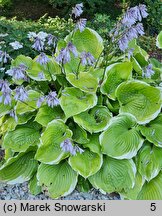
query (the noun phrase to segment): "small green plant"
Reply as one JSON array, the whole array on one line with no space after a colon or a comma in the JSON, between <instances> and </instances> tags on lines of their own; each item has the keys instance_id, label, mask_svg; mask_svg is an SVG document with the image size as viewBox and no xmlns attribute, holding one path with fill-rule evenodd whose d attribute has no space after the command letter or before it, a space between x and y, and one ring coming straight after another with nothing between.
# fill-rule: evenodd
<instances>
[{"instance_id":1,"label":"small green plant","mask_svg":"<svg viewBox=\"0 0 162 216\"><path fill-rule=\"evenodd\" d=\"M9 58L4 50L0 52L0 60L4 71L4 78L0 80L0 130L2 147L5 151L5 157L0 169L0 180L9 184L20 183L28 180L31 193L38 194L45 187L53 199L70 194L77 186L83 190L87 190L93 187L107 193L117 192L127 199L162 199L162 149L162 116L161 112L162 104L162 76L161 63L154 59L149 60L149 56L136 42L136 38L144 34L143 25L139 22L148 15L145 5L140 5L134 8L129 8L110 33L111 42L104 48L103 41L100 35L90 28L86 28L86 19L79 18L83 11L83 4L77 4L72 12L76 22L75 27L64 39L56 41L54 36L45 32L29 32L28 37L31 41L33 49L41 53L34 58L20 54L12 60L10 69L6 70L5 65ZM51 46L51 54L46 53L46 45ZM157 40L157 45L161 47L161 33ZM20 48L20 44L15 43L15 48Z\"/></svg>"}]
</instances>

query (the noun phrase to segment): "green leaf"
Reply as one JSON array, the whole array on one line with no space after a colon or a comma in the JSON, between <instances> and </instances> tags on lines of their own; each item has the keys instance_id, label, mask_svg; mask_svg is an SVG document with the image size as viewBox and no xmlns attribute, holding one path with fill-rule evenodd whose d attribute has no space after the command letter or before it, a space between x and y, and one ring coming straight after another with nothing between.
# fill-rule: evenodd
<instances>
[{"instance_id":1,"label":"green leaf","mask_svg":"<svg viewBox=\"0 0 162 216\"><path fill-rule=\"evenodd\" d=\"M82 32L81 32L78 30L74 33L73 38L73 43L76 47L79 52L84 52L82 51L90 52L94 57L96 60L99 57L102 52L104 48L103 43L103 41L99 34L95 31L89 28L84 28L86 29ZM70 39L72 38L68 37L64 40L72 40Z\"/></svg>"},{"instance_id":2,"label":"green leaf","mask_svg":"<svg viewBox=\"0 0 162 216\"><path fill-rule=\"evenodd\" d=\"M101 146L99 140L99 134L93 134L89 136L88 135L89 141L82 146L89 148L90 150L91 151L95 153L100 154L101 152Z\"/></svg>"},{"instance_id":3,"label":"green leaf","mask_svg":"<svg viewBox=\"0 0 162 216\"><path fill-rule=\"evenodd\" d=\"M37 108L37 100L43 95L38 92L33 90L29 90L28 93L28 99L24 102L18 101L16 107L16 113L21 115L27 112L32 112L36 110Z\"/></svg>"},{"instance_id":4,"label":"green leaf","mask_svg":"<svg viewBox=\"0 0 162 216\"><path fill-rule=\"evenodd\" d=\"M141 76L142 76L142 72L143 72L142 68L138 62L134 57L132 57L133 69Z\"/></svg>"},{"instance_id":5,"label":"green leaf","mask_svg":"<svg viewBox=\"0 0 162 216\"><path fill-rule=\"evenodd\" d=\"M12 66L17 67L21 64L25 65L27 68L31 68L33 63L32 59L30 57L22 55L20 55L16 57L17 58L13 60L11 64Z\"/></svg>"},{"instance_id":6,"label":"green leaf","mask_svg":"<svg viewBox=\"0 0 162 216\"><path fill-rule=\"evenodd\" d=\"M45 130L41 136L41 140L40 138L41 143L36 154L35 158L39 161L46 164L56 164L68 156L68 153L64 153L61 148L60 145L64 140L71 137L72 135L72 131L68 129L68 128L62 120L52 120L47 126Z\"/></svg>"},{"instance_id":7,"label":"green leaf","mask_svg":"<svg viewBox=\"0 0 162 216\"><path fill-rule=\"evenodd\" d=\"M32 178L31 180L30 178L29 187L30 193L36 196L36 195L40 194L42 190L41 186L38 185L38 181L36 175L36 173Z\"/></svg>"},{"instance_id":8,"label":"green leaf","mask_svg":"<svg viewBox=\"0 0 162 216\"><path fill-rule=\"evenodd\" d=\"M76 115L89 109L95 106L97 102L97 96L93 94L91 94L85 93L78 89L73 87L67 87L62 91L62 95L60 98L60 103L61 107L65 113L67 119L72 116Z\"/></svg>"},{"instance_id":9,"label":"green leaf","mask_svg":"<svg viewBox=\"0 0 162 216\"><path fill-rule=\"evenodd\" d=\"M146 141L143 146L140 150L137 156L137 167L140 174L148 181L149 181L154 178L158 175L161 169L162 161L162 149L155 146L153 146L148 142Z\"/></svg>"},{"instance_id":10,"label":"green leaf","mask_svg":"<svg viewBox=\"0 0 162 216\"><path fill-rule=\"evenodd\" d=\"M135 116L139 124L145 124L149 122L157 117L161 110L162 103L161 94L160 90L158 88L150 86L144 82L135 80L131 80L133 81L122 82L124 83L120 84L116 90L116 94L118 101L119 99L120 107L120 113L129 113Z\"/></svg>"},{"instance_id":11,"label":"green leaf","mask_svg":"<svg viewBox=\"0 0 162 216\"><path fill-rule=\"evenodd\" d=\"M106 129L110 120L112 116L112 115L108 109L107 107L103 106L95 106L95 107L91 109L81 113L75 116L74 117L74 121L79 125L89 132L92 133L96 133L102 131Z\"/></svg>"},{"instance_id":12,"label":"green leaf","mask_svg":"<svg viewBox=\"0 0 162 216\"><path fill-rule=\"evenodd\" d=\"M127 190L134 187L135 181L136 168L134 163L133 160L117 160L106 156L104 159L103 164L101 168L97 173L92 176L91 176L88 178L91 184L97 189L101 189L102 191L110 193L115 192L120 192L123 190Z\"/></svg>"},{"instance_id":13,"label":"green leaf","mask_svg":"<svg viewBox=\"0 0 162 216\"><path fill-rule=\"evenodd\" d=\"M127 114L123 114L113 118L108 127L106 131L103 132L100 136L100 143L102 148L102 152L107 155L114 158L119 159L130 159L136 155L138 150L140 149L143 143L143 139L140 135L138 129L136 128L137 124L135 118L131 115Z\"/></svg>"},{"instance_id":14,"label":"green leaf","mask_svg":"<svg viewBox=\"0 0 162 216\"><path fill-rule=\"evenodd\" d=\"M66 76L67 80L75 87L78 88L83 91L89 93L95 93L97 89L98 85L97 79L90 74L91 73L85 72L80 72L78 76L78 77L73 73L68 73Z\"/></svg>"},{"instance_id":15,"label":"green leaf","mask_svg":"<svg viewBox=\"0 0 162 216\"><path fill-rule=\"evenodd\" d=\"M87 178L92 175L96 173L101 167L103 162L103 158L101 153L100 155L85 149L83 153L82 154L78 153L74 156L70 156L69 161L70 166L78 173L85 178Z\"/></svg>"},{"instance_id":16,"label":"green leaf","mask_svg":"<svg viewBox=\"0 0 162 216\"><path fill-rule=\"evenodd\" d=\"M39 182L40 185L44 185L48 190L50 197L55 199L61 197L61 196L65 196L69 194L75 189L77 182L77 173L71 168L69 164L66 161L61 163L57 165L51 165L41 164L38 169L37 178Z\"/></svg>"},{"instance_id":17,"label":"green leaf","mask_svg":"<svg viewBox=\"0 0 162 216\"><path fill-rule=\"evenodd\" d=\"M39 131L35 130L37 129L30 128L26 126L26 127L21 128L17 128L13 131L9 131L4 137L3 143L3 147L6 149L10 148L16 152L24 152L30 147L28 146L37 145L39 143L39 139L40 135Z\"/></svg>"},{"instance_id":18,"label":"green leaf","mask_svg":"<svg viewBox=\"0 0 162 216\"><path fill-rule=\"evenodd\" d=\"M162 200L162 173L161 171L157 177L153 179L149 182L148 183L146 182L142 188L142 189L139 194L137 198L139 200Z\"/></svg>"},{"instance_id":19,"label":"green leaf","mask_svg":"<svg viewBox=\"0 0 162 216\"><path fill-rule=\"evenodd\" d=\"M158 114L160 115L155 119L149 123L143 126L141 126L139 127L141 132L143 136L145 136L148 141L159 147L162 147L162 114Z\"/></svg>"},{"instance_id":20,"label":"green leaf","mask_svg":"<svg viewBox=\"0 0 162 216\"><path fill-rule=\"evenodd\" d=\"M90 140L87 138L87 134L86 131L82 128L80 127L76 124L72 122L71 121L69 125L68 125L71 130L72 130L73 134L72 138L74 142L75 141L77 143L82 144L86 143Z\"/></svg>"},{"instance_id":21,"label":"green leaf","mask_svg":"<svg viewBox=\"0 0 162 216\"><path fill-rule=\"evenodd\" d=\"M45 127L46 127L48 123L55 119L63 119L63 121L65 117L63 112L59 106L56 106L52 108L46 105L44 106L42 106L39 110L35 118L35 122L36 120L37 122Z\"/></svg>"},{"instance_id":22,"label":"green leaf","mask_svg":"<svg viewBox=\"0 0 162 216\"><path fill-rule=\"evenodd\" d=\"M122 82L127 80L131 78L132 76L132 63L130 62L124 62L120 63L116 63L111 65L106 68L105 77L103 82L101 86L101 92L106 95L111 99L114 100L116 99L115 95L115 91L118 85L122 83Z\"/></svg>"},{"instance_id":23,"label":"green leaf","mask_svg":"<svg viewBox=\"0 0 162 216\"><path fill-rule=\"evenodd\" d=\"M9 105L4 105L4 104L2 101L0 104L0 117L1 117L9 113L13 106L13 104ZM0 96L1 98L2 94L0 91Z\"/></svg>"},{"instance_id":24,"label":"green leaf","mask_svg":"<svg viewBox=\"0 0 162 216\"><path fill-rule=\"evenodd\" d=\"M123 196L130 200L136 200L138 195L141 190L143 185L144 185L145 181L143 177L137 172L135 179L135 183L134 187L125 191L122 191L121 194Z\"/></svg>"},{"instance_id":25,"label":"green leaf","mask_svg":"<svg viewBox=\"0 0 162 216\"><path fill-rule=\"evenodd\" d=\"M161 49L162 49L162 30L158 35L156 41L156 46Z\"/></svg>"},{"instance_id":26,"label":"green leaf","mask_svg":"<svg viewBox=\"0 0 162 216\"><path fill-rule=\"evenodd\" d=\"M35 152L33 151L28 151L24 153L20 153L14 157L11 158L7 160L5 164L2 164L4 165L0 167L0 181L6 182L9 184L23 183L24 182L30 180L34 173L36 172L38 164L36 160L33 159L35 154Z\"/></svg>"}]
</instances>

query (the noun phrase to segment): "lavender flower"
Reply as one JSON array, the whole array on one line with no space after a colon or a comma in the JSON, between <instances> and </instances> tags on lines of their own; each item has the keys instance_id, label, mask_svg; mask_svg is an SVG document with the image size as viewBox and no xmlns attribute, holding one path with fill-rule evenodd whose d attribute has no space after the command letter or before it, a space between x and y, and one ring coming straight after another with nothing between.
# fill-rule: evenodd
<instances>
[{"instance_id":1,"label":"lavender flower","mask_svg":"<svg viewBox=\"0 0 162 216\"><path fill-rule=\"evenodd\" d=\"M135 27L133 25L132 28L131 26L126 34L127 37L129 41L130 41L135 38L138 38L138 33Z\"/></svg>"},{"instance_id":2,"label":"lavender flower","mask_svg":"<svg viewBox=\"0 0 162 216\"><path fill-rule=\"evenodd\" d=\"M11 110L9 113L10 116L14 118L16 122L18 122L18 118L16 114L15 110Z\"/></svg>"},{"instance_id":3,"label":"lavender flower","mask_svg":"<svg viewBox=\"0 0 162 216\"><path fill-rule=\"evenodd\" d=\"M86 26L87 19L83 18L82 18L77 21L75 29L77 30L78 29L81 31L79 32L83 32Z\"/></svg>"},{"instance_id":4,"label":"lavender flower","mask_svg":"<svg viewBox=\"0 0 162 216\"><path fill-rule=\"evenodd\" d=\"M40 108L42 104L45 100L45 98L46 97L42 96L38 99L37 103L37 107Z\"/></svg>"},{"instance_id":5,"label":"lavender flower","mask_svg":"<svg viewBox=\"0 0 162 216\"><path fill-rule=\"evenodd\" d=\"M37 34L34 32L29 32L27 35L28 38L32 40L37 37Z\"/></svg>"},{"instance_id":6,"label":"lavender flower","mask_svg":"<svg viewBox=\"0 0 162 216\"><path fill-rule=\"evenodd\" d=\"M69 42L66 47L61 49L59 54L56 58L56 60L58 63L62 63L65 64L70 61L71 57L70 59L70 53L71 51L76 58L78 55L76 48L71 42Z\"/></svg>"},{"instance_id":7,"label":"lavender flower","mask_svg":"<svg viewBox=\"0 0 162 216\"><path fill-rule=\"evenodd\" d=\"M136 30L139 35L144 35L144 31L143 24L142 23L138 23L135 27Z\"/></svg>"},{"instance_id":8,"label":"lavender flower","mask_svg":"<svg viewBox=\"0 0 162 216\"><path fill-rule=\"evenodd\" d=\"M142 4L139 4L139 9L142 17L145 18L148 16L147 9L146 5Z\"/></svg>"},{"instance_id":9,"label":"lavender flower","mask_svg":"<svg viewBox=\"0 0 162 216\"><path fill-rule=\"evenodd\" d=\"M38 78L41 79L45 79L44 73L43 72L39 72L38 74Z\"/></svg>"},{"instance_id":10,"label":"lavender flower","mask_svg":"<svg viewBox=\"0 0 162 216\"><path fill-rule=\"evenodd\" d=\"M135 24L139 17L139 10L137 6L135 7L134 7L127 9L127 10L122 20L122 24L128 27L133 26L131 25Z\"/></svg>"},{"instance_id":11,"label":"lavender flower","mask_svg":"<svg viewBox=\"0 0 162 216\"><path fill-rule=\"evenodd\" d=\"M81 64L83 65L87 65L88 64L89 65L93 65L95 61L95 58L90 54L92 53L88 52L83 51L81 54L80 59L81 57Z\"/></svg>"},{"instance_id":12,"label":"lavender flower","mask_svg":"<svg viewBox=\"0 0 162 216\"><path fill-rule=\"evenodd\" d=\"M82 149L77 145L75 145L74 148L74 152L77 152L75 154L78 152L81 154L85 151Z\"/></svg>"},{"instance_id":13,"label":"lavender flower","mask_svg":"<svg viewBox=\"0 0 162 216\"><path fill-rule=\"evenodd\" d=\"M41 31L37 34L37 38L38 38L43 41L45 41L46 37L47 39L48 34L45 32Z\"/></svg>"},{"instance_id":14,"label":"lavender flower","mask_svg":"<svg viewBox=\"0 0 162 216\"><path fill-rule=\"evenodd\" d=\"M129 40L128 39L126 35L124 35L118 42L119 49L124 52L128 47Z\"/></svg>"},{"instance_id":15,"label":"lavender flower","mask_svg":"<svg viewBox=\"0 0 162 216\"><path fill-rule=\"evenodd\" d=\"M17 102L19 100L22 101L26 101L28 98L28 94L26 90L23 86L20 86L15 89L15 94L14 98Z\"/></svg>"},{"instance_id":16,"label":"lavender flower","mask_svg":"<svg viewBox=\"0 0 162 216\"><path fill-rule=\"evenodd\" d=\"M32 48L33 48L38 51L43 51L44 49L44 43L40 38L36 37L34 41L34 45L33 43Z\"/></svg>"},{"instance_id":17,"label":"lavender flower","mask_svg":"<svg viewBox=\"0 0 162 216\"><path fill-rule=\"evenodd\" d=\"M1 51L0 49L0 62L5 63L7 63L9 59L11 59L11 57L9 56L10 55L5 52L7 51Z\"/></svg>"},{"instance_id":18,"label":"lavender flower","mask_svg":"<svg viewBox=\"0 0 162 216\"><path fill-rule=\"evenodd\" d=\"M24 64L21 64L17 67L15 67L6 71L6 75L7 74L13 77L14 79L19 80L27 80L27 78L25 72L27 68Z\"/></svg>"},{"instance_id":19,"label":"lavender flower","mask_svg":"<svg viewBox=\"0 0 162 216\"><path fill-rule=\"evenodd\" d=\"M36 62L40 63L42 65L47 64L50 60L45 53L42 52L38 57L36 60Z\"/></svg>"},{"instance_id":20,"label":"lavender flower","mask_svg":"<svg viewBox=\"0 0 162 216\"><path fill-rule=\"evenodd\" d=\"M60 146L64 152L70 152L73 156L74 154L74 148L70 140L68 139L64 140L60 145Z\"/></svg>"},{"instance_id":21,"label":"lavender flower","mask_svg":"<svg viewBox=\"0 0 162 216\"><path fill-rule=\"evenodd\" d=\"M47 43L50 47L52 44L54 48L55 47L57 38L51 34L48 34L47 39Z\"/></svg>"},{"instance_id":22,"label":"lavender flower","mask_svg":"<svg viewBox=\"0 0 162 216\"><path fill-rule=\"evenodd\" d=\"M23 45L17 41L9 43L12 47L14 50L19 50L17 49L23 48Z\"/></svg>"},{"instance_id":23,"label":"lavender flower","mask_svg":"<svg viewBox=\"0 0 162 216\"><path fill-rule=\"evenodd\" d=\"M5 105L11 104L11 89L10 89L8 81L4 80L0 80L0 87L2 94L0 97L0 102L1 104L3 100Z\"/></svg>"},{"instance_id":24,"label":"lavender flower","mask_svg":"<svg viewBox=\"0 0 162 216\"><path fill-rule=\"evenodd\" d=\"M143 76L147 78L151 78L151 76L155 73L152 69L153 65L152 67L152 64L148 64L150 65L146 66L143 72Z\"/></svg>"},{"instance_id":25,"label":"lavender flower","mask_svg":"<svg viewBox=\"0 0 162 216\"><path fill-rule=\"evenodd\" d=\"M79 3L81 4L76 4L75 7L72 8L72 14L74 14L75 18L80 16L83 12L83 8L82 10L83 6L83 3Z\"/></svg>"},{"instance_id":26,"label":"lavender flower","mask_svg":"<svg viewBox=\"0 0 162 216\"><path fill-rule=\"evenodd\" d=\"M58 100L57 95L55 91L51 92L46 96L46 102L48 106L53 108L55 106L59 105L59 98Z\"/></svg>"}]
</instances>

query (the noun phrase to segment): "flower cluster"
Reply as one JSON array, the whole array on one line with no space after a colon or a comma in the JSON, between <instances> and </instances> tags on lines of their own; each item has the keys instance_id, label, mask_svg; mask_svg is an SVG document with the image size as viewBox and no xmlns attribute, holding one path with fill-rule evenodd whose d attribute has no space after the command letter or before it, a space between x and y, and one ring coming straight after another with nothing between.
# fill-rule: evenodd
<instances>
[{"instance_id":1,"label":"flower cluster","mask_svg":"<svg viewBox=\"0 0 162 216\"><path fill-rule=\"evenodd\" d=\"M25 72L27 68L24 64L20 64L19 66L15 67L12 68L6 71L6 75L7 74L11 76L16 80L23 80L27 81L27 77Z\"/></svg>"},{"instance_id":2,"label":"flower cluster","mask_svg":"<svg viewBox=\"0 0 162 216\"><path fill-rule=\"evenodd\" d=\"M43 51L45 48L46 43L48 46L52 46L55 47L56 43L56 39L57 41L56 37L51 34L47 34L46 32L41 31L37 34L34 32L29 32L28 34L28 38L32 41L34 41L34 45L33 43L32 48L38 51Z\"/></svg>"},{"instance_id":3,"label":"flower cluster","mask_svg":"<svg viewBox=\"0 0 162 216\"><path fill-rule=\"evenodd\" d=\"M18 86L17 88L16 86L14 99L17 101L19 100L23 102L27 100L28 98L28 94L26 90L23 86Z\"/></svg>"},{"instance_id":4,"label":"flower cluster","mask_svg":"<svg viewBox=\"0 0 162 216\"><path fill-rule=\"evenodd\" d=\"M41 52L43 53L40 53L40 54L36 60L36 62L38 62L42 65L47 64L50 60L45 53Z\"/></svg>"},{"instance_id":5,"label":"flower cluster","mask_svg":"<svg viewBox=\"0 0 162 216\"><path fill-rule=\"evenodd\" d=\"M144 68L143 73L142 75L144 76L142 77L151 78L152 74L153 76L155 72L152 70L153 66L154 65L150 64Z\"/></svg>"},{"instance_id":6,"label":"flower cluster","mask_svg":"<svg viewBox=\"0 0 162 216\"><path fill-rule=\"evenodd\" d=\"M5 51L0 50L0 63L7 63L9 59L10 61L11 57L10 58L9 54L5 53L7 52Z\"/></svg>"},{"instance_id":7,"label":"flower cluster","mask_svg":"<svg viewBox=\"0 0 162 216\"><path fill-rule=\"evenodd\" d=\"M23 45L17 41L9 43L12 47L14 50L19 50L17 49L23 48Z\"/></svg>"},{"instance_id":8,"label":"flower cluster","mask_svg":"<svg viewBox=\"0 0 162 216\"><path fill-rule=\"evenodd\" d=\"M93 65L94 64L96 60L95 59L90 52L84 52L86 51L82 52L80 56L82 66L83 65Z\"/></svg>"},{"instance_id":9,"label":"flower cluster","mask_svg":"<svg viewBox=\"0 0 162 216\"><path fill-rule=\"evenodd\" d=\"M11 92L12 92L9 86L9 85L8 81L4 80L0 80L0 89L2 93L2 95L0 97L0 103L2 103L3 101L4 105L11 105L11 99L12 101L11 96Z\"/></svg>"},{"instance_id":10,"label":"flower cluster","mask_svg":"<svg viewBox=\"0 0 162 216\"><path fill-rule=\"evenodd\" d=\"M47 95L46 96L42 96L38 99L37 104L38 109L42 104L44 101L48 106L53 108L55 106L59 105L59 98L58 100L57 95L55 91L51 92Z\"/></svg>"},{"instance_id":11,"label":"flower cluster","mask_svg":"<svg viewBox=\"0 0 162 216\"><path fill-rule=\"evenodd\" d=\"M111 32L110 37L111 35L113 43L116 39L120 50L124 52L128 47L129 42L134 39L140 37L138 36L144 35L144 31L143 24L139 22L141 22L142 18L146 18L148 15L146 6L142 4L138 5L140 6L136 6L128 9L124 15L122 19Z\"/></svg>"},{"instance_id":12,"label":"flower cluster","mask_svg":"<svg viewBox=\"0 0 162 216\"><path fill-rule=\"evenodd\" d=\"M68 139L64 140L60 145L60 146L64 152L68 152L72 155L75 156L77 153L78 152L81 154L85 151L82 149L77 145L73 146L70 140Z\"/></svg>"}]
</instances>

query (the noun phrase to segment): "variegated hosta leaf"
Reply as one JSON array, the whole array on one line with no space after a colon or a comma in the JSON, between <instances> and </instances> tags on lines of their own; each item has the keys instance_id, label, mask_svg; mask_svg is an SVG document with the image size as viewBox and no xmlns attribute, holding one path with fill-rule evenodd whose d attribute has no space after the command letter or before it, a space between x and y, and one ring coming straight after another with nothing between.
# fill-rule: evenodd
<instances>
[{"instance_id":1,"label":"variegated hosta leaf","mask_svg":"<svg viewBox=\"0 0 162 216\"><path fill-rule=\"evenodd\" d=\"M38 185L38 181L36 175L36 173L30 180L29 185L29 189L31 194L35 195L39 195L37 194L41 193L42 189L41 186Z\"/></svg>"},{"instance_id":2,"label":"variegated hosta leaf","mask_svg":"<svg viewBox=\"0 0 162 216\"><path fill-rule=\"evenodd\" d=\"M40 124L46 127L49 122L55 119L64 119L65 117L63 112L61 108L59 107L61 106L56 106L52 108L46 105L41 107L40 107L38 112L35 118L35 122L36 121Z\"/></svg>"},{"instance_id":3,"label":"variegated hosta leaf","mask_svg":"<svg viewBox=\"0 0 162 216\"><path fill-rule=\"evenodd\" d=\"M101 152L101 146L99 140L99 134L93 134L88 137L89 139L89 141L82 146L89 148L90 150L91 151L95 153L100 154Z\"/></svg>"},{"instance_id":4,"label":"variegated hosta leaf","mask_svg":"<svg viewBox=\"0 0 162 216\"><path fill-rule=\"evenodd\" d=\"M74 156L70 156L69 161L70 166L77 172L82 176L85 178L86 178L94 174L101 168L103 161L102 153L101 155L97 154L88 150L84 150L84 152L82 154L78 153Z\"/></svg>"},{"instance_id":5,"label":"variegated hosta leaf","mask_svg":"<svg viewBox=\"0 0 162 216\"><path fill-rule=\"evenodd\" d=\"M73 38L73 43L76 47L79 53L80 52L84 52L82 51L90 52L94 57L96 59L99 57L102 52L104 48L103 44L103 40L97 32L89 28L84 28L86 29L82 32L81 32L78 30L74 33ZM71 40L70 35L64 40Z\"/></svg>"},{"instance_id":6,"label":"variegated hosta leaf","mask_svg":"<svg viewBox=\"0 0 162 216\"><path fill-rule=\"evenodd\" d=\"M158 117L144 126L140 126L140 130L143 136L145 136L148 141L159 147L162 147L162 115L161 113Z\"/></svg>"},{"instance_id":7,"label":"variegated hosta leaf","mask_svg":"<svg viewBox=\"0 0 162 216\"><path fill-rule=\"evenodd\" d=\"M105 158L104 156L103 164L101 168L97 173L92 176L91 176L88 178L90 182L96 189L100 189L105 192L111 193L112 192L120 192L123 190L127 190L134 187L135 181L136 167L133 161L134 160L117 160L106 156Z\"/></svg>"},{"instance_id":8,"label":"variegated hosta leaf","mask_svg":"<svg viewBox=\"0 0 162 216\"><path fill-rule=\"evenodd\" d=\"M75 87L78 88L83 91L89 93L95 93L97 89L98 85L98 83L97 79L90 74L91 73L85 72L80 72L78 76L73 73L68 73L66 76L67 80Z\"/></svg>"},{"instance_id":9,"label":"variegated hosta leaf","mask_svg":"<svg viewBox=\"0 0 162 216\"><path fill-rule=\"evenodd\" d=\"M162 149L157 147L153 145L148 142L145 142L143 146L139 152L137 156L137 165L139 173L148 181L149 181L157 176L160 171L162 167Z\"/></svg>"},{"instance_id":10,"label":"variegated hosta leaf","mask_svg":"<svg viewBox=\"0 0 162 216\"><path fill-rule=\"evenodd\" d=\"M161 49L162 49L162 30L157 37L156 42L156 46Z\"/></svg>"},{"instance_id":11,"label":"variegated hosta leaf","mask_svg":"<svg viewBox=\"0 0 162 216\"><path fill-rule=\"evenodd\" d=\"M122 191L121 194L123 196L127 199L132 200L136 200L138 195L141 190L143 185L144 185L145 181L143 177L137 172L135 179L135 183L134 187L125 191Z\"/></svg>"},{"instance_id":12,"label":"variegated hosta leaf","mask_svg":"<svg viewBox=\"0 0 162 216\"><path fill-rule=\"evenodd\" d=\"M76 115L89 109L95 106L97 102L97 96L94 94L90 94L83 92L79 89L72 87L67 87L62 91L62 95L60 98L60 104L64 112L65 112L66 118L68 118L72 116Z\"/></svg>"},{"instance_id":13,"label":"variegated hosta leaf","mask_svg":"<svg viewBox=\"0 0 162 216\"><path fill-rule=\"evenodd\" d=\"M71 121L69 125L68 125L71 130L72 130L73 134L72 138L74 142L81 144L87 143L89 140L87 136L87 132L82 128L80 127L76 124L72 122Z\"/></svg>"},{"instance_id":14,"label":"variegated hosta leaf","mask_svg":"<svg viewBox=\"0 0 162 216\"><path fill-rule=\"evenodd\" d=\"M139 124L145 124L156 118L161 110L162 102L160 90L158 88L150 86L146 83L141 81L133 80L132 81L128 81L124 82L117 87L116 94L118 101L119 99L120 107L120 113L129 113L135 116Z\"/></svg>"},{"instance_id":15,"label":"variegated hosta leaf","mask_svg":"<svg viewBox=\"0 0 162 216\"><path fill-rule=\"evenodd\" d=\"M140 75L142 75L143 70L142 69L142 68L138 62L134 57L132 57L133 69Z\"/></svg>"},{"instance_id":16,"label":"variegated hosta leaf","mask_svg":"<svg viewBox=\"0 0 162 216\"><path fill-rule=\"evenodd\" d=\"M105 77L103 82L101 86L101 92L109 97L110 99L115 100L115 91L118 85L122 83L122 82L131 78L132 76L132 63L130 62L118 62L120 63L115 63L111 65L109 65L106 69Z\"/></svg>"},{"instance_id":17,"label":"variegated hosta leaf","mask_svg":"<svg viewBox=\"0 0 162 216\"><path fill-rule=\"evenodd\" d=\"M75 116L74 117L74 121L79 125L89 132L92 133L96 133L102 131L106 129L110 119L111 119L112 115L108 109L107 107L103 106L95 106L95 107L91 109L81 113Z\"/></svg>"},{"instance_id":18,"label":"variegated hosta leaf","mask_svg":"<svg viewBox=\"0 0 162 216\"><path fill-rule=\"evenodd\" d=\"M77 174L70 166L65 160L57 165L53 165L41 164L38 169L37 178L41 186L45 186L47 188L51 198L58 198L62 196L65 196L69 194L75 189L77 182Z\"/></svg>"},{"instance_id":19,"label":"variegated hosta leaf","mask_svg":"<svg viewBox=\"0 0 162 216\"><path fill-rule=\"evenodd\" d=\"M135 127L137 126L135 118L131 115L127 114L122 114L112 119L107 129L100 136L100 143L102 148L102 152L105 154L114 158L121 159L129 159L133 157L137 154L137 152L141 147L143 143L143 139L140 135L138 129Z\"/></svg>"},{"instance_id":20,"label":"variegated hosta leaf","mask_svg":"<svg viewBox=\"0 0 162 216\"><path fill-rule=\"evenodd\" d=\"M39 143L40 133L39 131L33 128L27 127L29 126L23 126L25 127L20 128L22 127L17 128L13 131L8 131L4 137L3 143L3 147L6 149L10 149L9 148L16 152L25 152L30 146L37 145Z\"/></svg>"},{"instance_id":21,"label":"variegated hosta leaf","mask_svg":"<svg viewBox=\"0 0 162 216\"><path fill-rule=\"evenodd\" d=\"M33 60L28 56L20 55L16 57L17 58L13 60L11 64L13 67L17 67L21 65L22 64L26 66L27 68L31 68L33 63Z\"/></svg>"},{"instance_id":22,"label":"variegated hosta leaf","mask_svg":"<svg viewBox=\"0 0 162 216\"><path fill-rule=\"evenodd\" d=\"M29 90L28 93L28 99L24 102L26 103L24 103L20 101L17 102L16 109L16 113L20 115L21 115L27 112L32 112L36 110L37 109L37 105L36 105L38 100L42 95L38 92L33 90Z\"/></svg>"},{"instance_id":23,"label":"variegated hosta leaf","mask_svg":"<svg viewBox=\"0 0 162 216\"><path fill-rule=\"evenodd\" d=\"M33 151L28 151L24 153L20 153L14 157L11 158L7 160L5 164L3 164L0 168L0 181L3 181L8 183L9 184L23 183L24 182L30 180L32 176L33 176L37 169L38 163L34 158L35 152Z\"/></svg>"},{"instance_id":24,"label":"variegated hosta leaf","mask_svg":"<svg viewBox=\"0 0 162 216\"><path fill-rule=\"evenodd\" d=\"M68 128L62 120L52 120L47 126L40 139L41 143L37 151L35 158L39 161L46 164L56 164L60 162L60 161L68 156L68 154L63 152L60 146L61 143L66 139L71 137L72 135L72 131L68 129Z\"/></svg>"},{"instance_id":25,"label":"variegated hosta leaf","mask_svg":"<svg viewBox=\"0 0 162 216\"><path fill-rule=\"evenodd\" d=\"M151 182L146 182L142 188L142 189L139 194L137 198L139 200L162 200L162 172L160 171L159 175L155 178L150 181Z\"/></svg>"}]
</instances>

